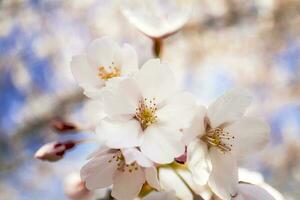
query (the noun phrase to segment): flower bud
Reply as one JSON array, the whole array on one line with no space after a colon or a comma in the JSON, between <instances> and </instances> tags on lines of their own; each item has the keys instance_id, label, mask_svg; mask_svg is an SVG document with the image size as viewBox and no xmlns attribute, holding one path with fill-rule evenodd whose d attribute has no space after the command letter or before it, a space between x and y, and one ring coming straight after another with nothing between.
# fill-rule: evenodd
<instances>
[{"instance_id":1,"label":"flower bud","mask_svg":"<svg viewBox=\"0 0 300 200\"><path fill-rule=\"evenodd\" d=\"M51 123L52 128L58 132L58 133L62 133L70 131L75 130L77 129L76 125L70 122L68 122L58 119L54 119Z\"/></svg>"},{"instance_id":2,"label":"flower bud","mask_svg":"<svg viewBox=\"0 0 300 200\"><path fill-rule=\"evenodd\" d=\"M54 142L43 145L35 154L35 158L52 162L58 161L58 160L62 159L66 151L71 149L75 147L76 143L75 141L68 141L64 142Z\"/></svg>"}]
</instances>

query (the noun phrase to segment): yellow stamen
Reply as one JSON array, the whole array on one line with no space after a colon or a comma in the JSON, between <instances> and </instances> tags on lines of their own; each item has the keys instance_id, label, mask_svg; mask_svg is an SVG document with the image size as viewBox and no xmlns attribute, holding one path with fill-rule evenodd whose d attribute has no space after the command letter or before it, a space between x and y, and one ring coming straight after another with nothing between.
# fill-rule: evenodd
<instances>
[{"instance_id":1,"label":"yellow stamen","mask_svg":"<svg viewBox=\"0 0 300 200\"><path fill-rule=\"evenodd\" d=\"M108 67L108 71L104 66L99 66L98 69L98 75L101 79L106 80L116 77L117 77L121 76L121 72L120 68L112 63L113 64Z\"/></svg>"},{"instance_id":2,"label":"yellow stamen","mask_svg":"<svg viewBox=\"0 0 300 200\"><path fill-rule=\"evenodd\" d=\"M143 130L144 130L149 126L157 121L157 117L155 114L155 113L157 109L155 102L155 98L149 101L148 100L147 98L142 99L144 100L139 101L139 106L136 110L136 114L135 116L137 120L139 120L140 123Z\"/></svg>"},{"instance_id":3,"label":"yellow stamen","mask_svg":"<svg viewBox=\"0 0 300 200\"><path fill-rule=\"evenodd\" d=\"M232 145L227 143L231 142L229 141L235 138L233 137L235 136L229 136L231 135L227 132L223 132L225 131L221 128L217 128L213 129L210 129L201 139L207 143L209 148L211 147L215 147L219 149L220 151L224 153L226 152L230 152L232 148Z\"/></svg>"},{"instance_id":4,"label":"yellow stamen","mask_svg":"<svg viewBox=\"0 0 300 200\"><path fill-rule=\"evenodd\" d=\"M138 164L135 162L131 164L130 165L126 164L125 159L121 152L120 151L118 152L109 160L108 159L108 163L116 163L117 165L117 170L121 172L125 172L127 171L131 173L134 171L137 171L139 168Z\"/></svg>"}]
</instances>

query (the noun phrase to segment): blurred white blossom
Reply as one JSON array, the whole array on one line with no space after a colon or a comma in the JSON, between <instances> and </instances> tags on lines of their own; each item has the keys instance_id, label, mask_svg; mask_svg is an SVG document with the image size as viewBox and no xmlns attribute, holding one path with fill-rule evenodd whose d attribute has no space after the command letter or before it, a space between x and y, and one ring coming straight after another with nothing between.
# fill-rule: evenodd
<instances>
[{"instance_id":1,"label":"blurred white blossom","mask_svg":"<svg viewBox=\"0 0 300 200\"><path fill-rule=\"evenodd\" d=\"M192 0L142 0L144 1L136 0L124 0L121 4L121 9L123 13L132 24L137 27L140 31L149 36L153 38L160 38L166 36L175 32L182 28L189 18L191 14L192 10Z\"/></svg>"},{"instance_id":2,"label":"blurred white blossom","mask_svg":"<svg viewBox=\"0 0 300 200\"><path fill-rule=\"evenodd\" d=\"M71 200L87 200L92 199L92 194L93 192L88 190L85 186L85 184L81 179L79 173L75 172L73 172L66 177L64 181L64 190L67 197Z\"/></svg>"}]
</instances>

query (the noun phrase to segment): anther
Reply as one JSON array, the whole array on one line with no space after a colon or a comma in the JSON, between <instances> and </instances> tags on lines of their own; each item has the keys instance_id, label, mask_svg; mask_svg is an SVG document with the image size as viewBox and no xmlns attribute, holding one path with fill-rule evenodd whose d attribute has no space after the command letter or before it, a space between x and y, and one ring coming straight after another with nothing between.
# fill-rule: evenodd
<instances>
[{"instance_id":1,"label":"anther","mask_svg":"<svg viewBox=\"0 0 300 200\"><path fill-rule=\"evenodd\" d=\"M121 71L119 67L114 65L114 64L108 66L108 70L103 66L98 67L98 75L101 79L106 80L116 77L119 77L121 75Z\"/></svg>"},{"instance_id":2,"label":"anther","mask_svg":"<svg viewBox=\"0 0 300 200\"><path fill-rule=\"evenodd\" d=\"M234 136L230 136L228 132L224 132L223 129L219 128L214 128L216 129L210 129L207 133L207 134L202 137L202 140L206 142L207 143L209 147L215 147L217 148L223 153L230 151L233 145L225 143L224 140L228 141L228 142L232 139L234 139Z\"/></svg>"}]
</instances>

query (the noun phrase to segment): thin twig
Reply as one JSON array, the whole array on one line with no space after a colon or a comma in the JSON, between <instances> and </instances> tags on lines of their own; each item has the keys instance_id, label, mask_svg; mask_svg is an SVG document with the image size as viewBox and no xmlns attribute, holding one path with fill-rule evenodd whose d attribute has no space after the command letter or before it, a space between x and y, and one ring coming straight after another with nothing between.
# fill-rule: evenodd
<instances>
[{"instance_id":1,"label":"thin twig","mask_svg":"<svg viewBox=\"0 0 300 200\"><path fill-rule=\"evenodd\" d=\"M156 58L161 58L163 45L163 39L161 38L152 38L153 44L153 53Z\"/></svg>"}]
</instances>

